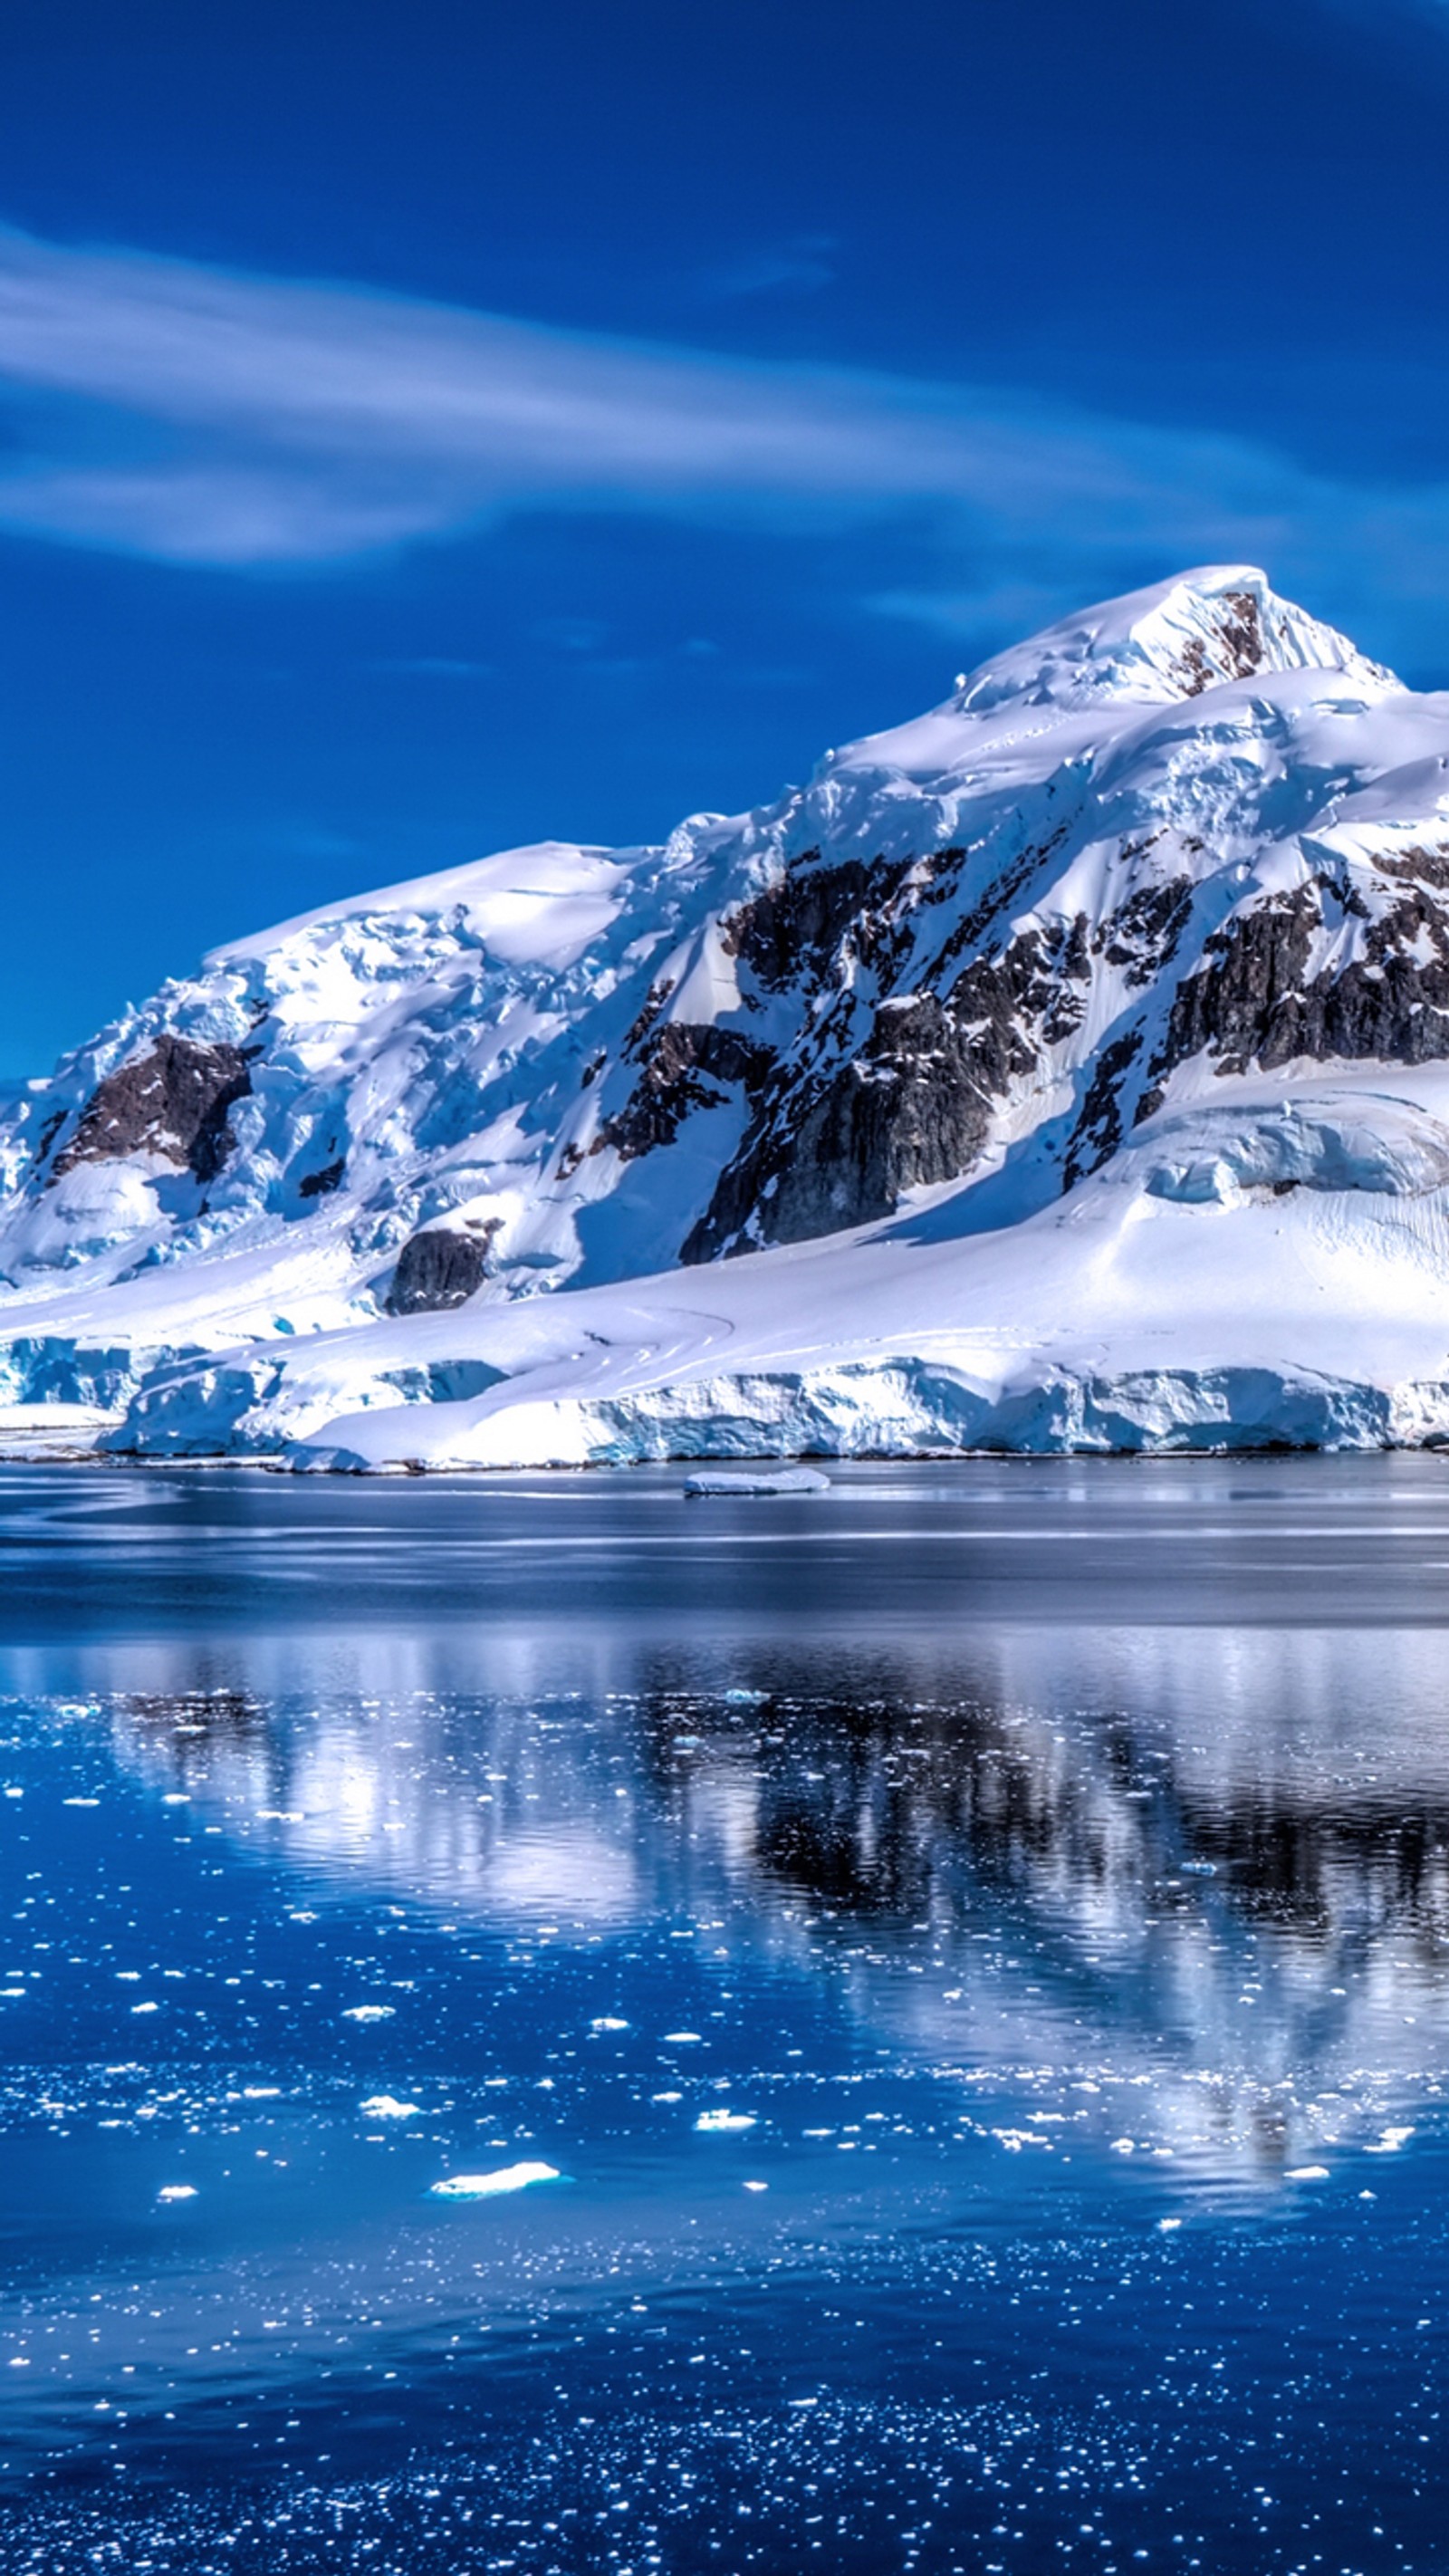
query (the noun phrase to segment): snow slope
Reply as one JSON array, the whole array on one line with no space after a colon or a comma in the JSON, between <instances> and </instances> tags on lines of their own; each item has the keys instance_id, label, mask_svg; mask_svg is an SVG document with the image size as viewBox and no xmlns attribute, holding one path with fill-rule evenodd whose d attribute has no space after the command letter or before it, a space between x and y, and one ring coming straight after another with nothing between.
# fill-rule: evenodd
<instances>
[{"instance_id":1,"label":"snow slope","mask_svg":"<svg viewBox=\"0 0 1449 2576\"><path fill-rule=\"evenodd\" d=\"M608 851L548 843L329 907L220 952L67 1060L0 1125L0 1389L15 1406L67 1404L114 1446L151 1455L281 1454L297 1465L489 1465L954 1447L1175 1446L1274 1439L1366 1443L1449 1435L1449 700L1412 694L1244 567L1212 569L1082 614L987 664L926 717L824 756L808 786L743 818L691 817L661 847Z\"/></svg>"}]
</instances>

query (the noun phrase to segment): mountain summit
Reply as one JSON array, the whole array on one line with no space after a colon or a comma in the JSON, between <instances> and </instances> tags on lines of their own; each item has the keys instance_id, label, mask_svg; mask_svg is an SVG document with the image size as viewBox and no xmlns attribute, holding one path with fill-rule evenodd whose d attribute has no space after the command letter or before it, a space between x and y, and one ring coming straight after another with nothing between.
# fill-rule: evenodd
<instances>
[{"instance_id":1,"label":"mountain summit","mask_svg":"<svg viewBox=\"0 0 1449 2576\"><path fill-rule=\"evenodd\" d=\"M332 906L221 950L35 1084L0 1132L0 1354L14 1402L84 1405L121 1448L284 1451L295 1460L498 1462L727 1450L1419 1438L1449 1429L1449 1306L1443 1284L1449 1158L1449 699L1416 695L1245 567L1212 567L1069 618L987 663L928 715L825 755L807 785L744 817L691 816L660 847L608 850L548 842Z\"/></svg>"}]
</instances>

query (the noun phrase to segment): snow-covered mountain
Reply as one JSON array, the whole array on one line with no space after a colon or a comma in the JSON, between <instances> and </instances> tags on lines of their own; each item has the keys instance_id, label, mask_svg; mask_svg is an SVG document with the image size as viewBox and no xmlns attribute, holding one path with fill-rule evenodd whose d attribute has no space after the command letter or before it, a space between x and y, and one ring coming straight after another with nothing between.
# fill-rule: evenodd
<instances>
[{"instance_id":1,"label":"snow-covered mountain","mask_svg":"<svg viewBox=\"0 0 1449 2576\"><path fill-rule=\"evenodd\" d=\"M283 1452L295 1463L526 1463L714 1451L1419 1439L1449 1432L1449 697L1414 695L1243 567L1207 569L1070 619L987 664L919 720L824 755L808 785L742 818L694 815L660 847L608 851L549 842L335 905L215 953L0 1110L0 1357L13 1405L98 1409L110 1445L154 1453Z\"/></svg>"}]
</instances>

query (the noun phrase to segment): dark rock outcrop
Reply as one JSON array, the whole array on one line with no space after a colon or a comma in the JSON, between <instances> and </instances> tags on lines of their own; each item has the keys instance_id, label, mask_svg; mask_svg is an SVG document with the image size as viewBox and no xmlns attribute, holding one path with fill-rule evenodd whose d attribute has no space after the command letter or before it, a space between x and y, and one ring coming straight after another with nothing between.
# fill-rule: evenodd
<instances>
[{"instance_id":1,"label":"dark rock outcrop","mask_svg":"<svg viewBox=\"0 0 1449 2576\"><path fill-rule=\"evenodd\" d=\"M158 1037L150 1053L116 1068L102 1079L82 1109L72 1135L56 1157L51 1177L55 1179L82 1162L112 1160L143 1152L158 1155L207 1183L219 1170L234 1142L228 1122L230 1108L251 1091L250 1059L246 1051L224 1043L204 1043L167 1033Z\"/></svg>"},{"instance_id":2,"label":"dark rock outcrop","mask_svg":"<svg viewBox=\"0 0 1449 2576\"><path fill-rule=\"evenodd\" d=\"M674 1022L662 1028L645 1049L640 1077L624 1109L602 1122L592 1151L611 1146L627 1161L672 1143L684 1119L695 1109L718 1106L728 1095L717 1086L741 1084L751 1093L757 1091L774 1062L771 1052L743 1034L720 1026Z\"/></svg>"},{"instance_id":3,"label":"dark rock outcrop","mask_svg":"<svg viewBox=\"0 0 1449 2576\"><path fill-rule=\"evenodd\" d=\"M1313 939L1324 928L1324 892L1343 913L1358 909L1338 888L1316 880L1230 920L1204 943L1204 964L1181 982L1173 998L1164 1039L1152 1065L1152 1085L1138 1108L1139 1119L1160 1104L1162 1084L1175 1065L1200 1052L1211 1053L1223 1073L1276 1069L1297 1058L1417 1064L1449 1057L1449 923L1441 906L1418 886L1406 892L1364 934L1362 954L1308 976Z\"/></svg>"},{"instance_id":4,"label":"dark rock outcrop","mask_svg":"<svg viewBox=\"0 0 1449 2576\"><path fill-rule=\"evenodd\" d=\"M693 1264L759 1241L789 1243L889 1215L906 1190L956 1178L967 1172L986 1142L993 1110L1014 1078L1030 1073L1039 1060L1039 1031L1073 1025L1081 1007L1073 988L1087 977L1084 922L1024 932L996 957L978 958L955 977L944 1000L927 988L878 1003L861 1046L822 1078L810 1062L782 1067L768 1084L740 1152L723 1173L708 1208L682 1246L682 1260Z\"/></svg>"},{"instance_id":5,"label":"dark rock outcrop","mask_svg":"<svg viewBox=\"0 0 1449 2576\"><path fill-rule=\"evenodd\" d=\"M432 1226L413 1235L401 1247L386 1301L386 1311L393 1316L451 1309L461 1305L477 1291L488 1275L487 1258L494 1228L477 1235L453 1228Z\"/></svg>"}]
</instances>

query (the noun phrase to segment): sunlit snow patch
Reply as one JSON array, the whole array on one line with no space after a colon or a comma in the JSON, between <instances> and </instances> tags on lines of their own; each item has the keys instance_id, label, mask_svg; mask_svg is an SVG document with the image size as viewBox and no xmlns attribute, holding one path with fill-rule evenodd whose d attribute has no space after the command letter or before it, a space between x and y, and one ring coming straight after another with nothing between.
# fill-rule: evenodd
<instances>
[{"instance_id":1,"label":"sunlit snow patch","mask_svg":"<svg viewBox=\"0 0 1449 2576\"><path fill-rule=\"evenodd\" d=\"M532 2185L561 2178L558 2170L541 2161L523 2161L485 2174L452 2176L431 2185L431 2196L461 2200L481 2199L521 2191Z\"/></svg>"}]
</instances>

